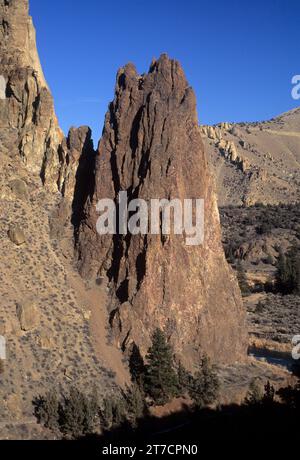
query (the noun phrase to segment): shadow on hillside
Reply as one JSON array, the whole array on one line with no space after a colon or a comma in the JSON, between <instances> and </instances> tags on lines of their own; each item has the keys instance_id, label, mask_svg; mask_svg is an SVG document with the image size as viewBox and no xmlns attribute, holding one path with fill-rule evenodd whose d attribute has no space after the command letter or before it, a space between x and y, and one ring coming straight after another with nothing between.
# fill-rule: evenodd
<instances>
[{"instance_id":1,"label":"shadow on hillside","mask_svg":"<svg viewBox=\"0 0 300 460\"><path fill-rule=\"evenodd\" d=\"M210 439L219 440L250 439L274 439L277 435L282 440L287 440L299 434L299 423L300 407L298 394L296 403L283 404L275 402L269 404L253 406L242 406L234 405L224 406L215 410L209 409L195 411L185 407L179 412L161 418L157 418L149 415L139 421L137 426L134 430L127 422L101 435L88 436L80 440L96 440L104 445L122 443L138 445L170 443L175 442L177 444L198 443L202 440L206 441Z\"/></svg>"}]
</instances>

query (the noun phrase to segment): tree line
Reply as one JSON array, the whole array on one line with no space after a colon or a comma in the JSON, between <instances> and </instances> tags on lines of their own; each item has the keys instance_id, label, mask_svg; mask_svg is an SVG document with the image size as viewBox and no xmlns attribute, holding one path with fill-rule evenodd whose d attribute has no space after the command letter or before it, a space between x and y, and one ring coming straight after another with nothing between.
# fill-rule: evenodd
<instances>
[{"instance_id":1,"label":"tree line","mask_svg":"<svg viewBox=\"0 0 300 460\"><path fill-rule=\"evenodd\" d=\"M162 330L156 328L152 337L152 344L148 351L145 361L142 357L137 346L133 345L129 361L129 365L131 376L131 385L124 390L120 389L118 395L109 395L100 402L95 388L89 396L85 394L75 387L71 387L67 394L58 394L56 390L52 390L43 396L38 396L33 402L35 415L39 423L64 437L74 439L93 433L100 427L102 431L126 424L134 429L138 422L147 412L150 406L156 405L163 405L180 396L189 397L195 408L200 409L212 404L217 400L220 387L220 383L217 375L207 356L203 355L196 370L193 374L187 371L181 362L176 362L173 349Z\"/></svg>"}]
</instances>

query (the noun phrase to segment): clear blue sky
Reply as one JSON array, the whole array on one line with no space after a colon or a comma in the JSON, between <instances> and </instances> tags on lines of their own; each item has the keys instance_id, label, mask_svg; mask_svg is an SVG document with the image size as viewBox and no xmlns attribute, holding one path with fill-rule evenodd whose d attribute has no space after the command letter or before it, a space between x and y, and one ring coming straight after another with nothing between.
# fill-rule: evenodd
<instances>
[{"instance_id":1,"label":"clear blue sky","mask_svg":"<svg viewBox=\"0 0 300 460\"><path fill-rule=\"evenodd\" d=\"M108 104L112 99L117 69L129 61L134 62L140 73L148 71L151 59L165 52L182 63L187 77L197 94L199 122L210 124L222 121L249 121L267 119L300 105L300 101L291 99L291 77L300 73L300 0L154 0L150 1L134 0L115 0L111 1L93 0L30 0L30 8L37 31L38 47L46 78L54 95L56 111L61 125L65 132L70 126L89 125L93 130L93 136L96 143L101 133L104 117Z\"/></svg>"}]
</instances>

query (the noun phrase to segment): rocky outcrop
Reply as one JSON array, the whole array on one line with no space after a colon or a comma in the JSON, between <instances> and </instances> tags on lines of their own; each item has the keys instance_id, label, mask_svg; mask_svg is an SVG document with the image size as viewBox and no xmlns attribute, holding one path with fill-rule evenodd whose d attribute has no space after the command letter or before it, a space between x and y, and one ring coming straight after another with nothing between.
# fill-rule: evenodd
<instances>
[{"instance_id":1,"label":"rocky outcrop","mask_svg":"<svg viewBox=\"0 0 300 460\"><path fill-rule=\"evenodd\" d=\"M245 174L252 168L247 158L245 158L240 154L238 154L236 146L234 141L224 139L224 132L230 132L233 136L237 136L240 134L236 127L226 121L215 126L211 126L201 125L199 128L201 135L210 140L214 141L214 144L224 158L234 165L239 169ZM248 145L242 144L240 140L240 144L244 149Z\"/></svg>"},{"instance_id":2,"label":"rocky outcrop","mask_svg":"<svg viewBox=\"0 0 300 460\"><path fill-rule=\"evenodd\" d=\"M40 176L44 184L53 192L60 191L69 204L68 214L77 222L82 212L82 207L93 181L92 177L94 152L91 137L91 132L88 127L72 128L66 140L59 126L55 113L53 100L42 71L36 47L35 32L31 19L28 13L28 0L0 0L0 36L1 40L0 59L1 64L0 77L0 152L12 156L19 155L32 173ZM21 192L20 185L14 184L14 190L19 198Z\"/></svg>"},{"instance_id":3,"label":"rocky outcrop","mask_svg":"<svg viewBox=\"0 0 300 460\"><path fill-rule=\"evenodd\" d=\"M62 143L59 149L59 153L60 165L58 181L58 187L64 198L65 202L69 203L68 207L73 225L77 228L83 217L84 205L88 196L92 191L94 187L94 177L95 155L90 127L85 126L77 128L71 128L67 137Z\"/></svg>"},{"instance_id":4,"label":"rocky outcrop","mask_svg":"<svg viewBox=\"0 0 300 460\"><path fill-rule=\"evenodd\" d=\"M231 162L235 163L238 157L236 148L234 142L222 140L217 144L217 147L221 150L224 155L225 158L230 160Z\"/></svg>"},{"instance_id":5,"label":"rocky outcrop","mask_svg":"<svg viewBox=\"0 0 300 460\"><path fill-rule=\"evenodd\" d=\"M29 331L37 327L39 323L39 315L37 307L33 299L28 299L26 300L21 302L17 304L17 316L19 320L21 329L23 331Z\"/></svg>"},{"instance_id":6,"label":"rocky outcrop","mask_svg":"<svg viewBox=\"0 0 300 460\"><path fill-rule=\"evenodd\" d=\"M8 231L8 235L10 239L15 245L19 246L23 245L26 241L26 238L24 233L22 229L19 226L11 225Z\"/></svg>"},{"instance_id":7,"label":"rocky outcrop","mask_svg":"<svg viewBox=\"0 0 300 460\"><path fill-rule=\"evenodd\" d=\"M243 122L237 123L222 123L212 126L199 126L208 157L217 180L218 203L222 206L231 204L237 206L254 204L258 202L267 204L294 203L298 201L300 190L300 172L298 154L300 146L299 126L300 114L299 109L295 109L268 121L247 123Z\"/></svg>"},{"instance_id":8,"label":"rocky outcrop","mask_svg":"<svg viewBox=\"0 0 300 460\"><path fill-rule=\"evenodd\" d=\"M82 276L93 280L100 276L107 277L111 290L110 321L118 346L125 350L134 342L144 354L149 346L152 330L158 326L164 329L182 360L189 367L196 363L201 353L205 352L218 362L232 362L243 357L246 351L245 316L236 280L225 260L221 243L219 219L213 181L210 175L197 121L196 104L194 91L189 87L180 64L164 55L157 61L153 61L148 74L140 77L131 63L118 71L114 101L110 105L96 159L94 192L90 195L85 209L86 217L80 228L78 246L79 263ZM203 198L205 202L205 240L203 246L187 246L182 235L98 235L96 231L97 212L96 205L100 198L110 198L116 201L119 190L127 191L129 200L141 197L148 202L153 198L168 199Z\"/></svg>"},{"instance_id":9,"label":"rocky outcrop","mask_svg":"<svg viewBox=\"0 0 300 460\"><path fill-rule=\"evenodd\" d=\"M217 127L201 125L199 128L202 135L207 137L207 138L215 141L219 141L222 139L223 135L222 130Z\"/></svg>"},{"instance_id":10,"label":"rocky outcrop","mask_svg":"<svg viewBox=\"0 0 300 460\"><path fill-rule=\"evenodd\" d=\"M0 0L0 39L1 43L0 56L1 67L0 74L2 85L2 96L0 100L0 124L1 132L0 145L1 151L13 156L17 154L21 155L24 162L33 173L41 175L44 182L53 190L57 189L56 181L59 162L57 149L63 138L63 134L58 126L54 110L53 101L42 71L37 52L35 40L35 31L31 19L28 14L28 0Z\"/></svg>"}]
</instances>

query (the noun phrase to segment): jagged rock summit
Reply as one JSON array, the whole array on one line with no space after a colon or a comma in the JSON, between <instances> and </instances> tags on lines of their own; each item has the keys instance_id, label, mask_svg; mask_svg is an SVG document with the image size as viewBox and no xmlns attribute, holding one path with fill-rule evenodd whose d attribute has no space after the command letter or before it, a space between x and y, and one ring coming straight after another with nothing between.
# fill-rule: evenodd
<instances>
[{"instance_id":1,"label":"jagged rock summit","mask_svg":"<svg viewBox=\"0 0 300 460\"><path fill-rule=\"evenodd\" d=\"M59 126L54 107L53 99L45 79L40 63L36 45L35 30L29 12L28 0L0 0L0 130L0 151L12 157L19 155L30 172L41 177L42 182L52 192L61 191L64 196L72 199L76 185L76 174L82 150L86 153L88 147L92 156L93 148L90 129L83 127L78 129L73 128L66 140Z\"/></svg>"},{"instance_id":2,"label":"jagged rock summit","mask_svg":"<svg viewBox=\"0 0 300 460\"><path fill-rule=\"evenodd\" d=\"M11 155L20 154L24 162L33 173L41 174L44 182L48 182L50 187L55 190L56 186L56 177L59 166L58 147L64 136L58 125L54 110L53 100L43 74L37 51L35 37L35 30L31 18L28 14L28 0L0 0L0 39L1 43L0 56L0 73L3 89L0 101L0 119L1 135L0 142L1 150Z\"/></svg>"},{"instance_id":3,"label":"jagged rock summit","mask_svg":"<svg viewBox=\"0 0 300 460\"><path fill-rule=\"evenodd\" d=\"M197 362L201 353L205 352L218 362L232 362L243 357L246 351L246 339L245 318L238 286L235 278L225 259L221 243L219 218L213 181L211 177L198 126L195 94L188 84L180 64L163 54L159 60L153 60L148 75L138 75L133 64L129 64L118 71L114 98L106 115L103 135L99 145L96 161L95 188L88 200L85 211L87 217L82 223L79 234L78 251L81 274L87 278L94 279L98 276L106 276L111 289L110 320L117 343L125 351L133 342L145 353L149 345L152 331L158 326L165 330L182 361L190 367ZM167 199L203 198L205 202L205 240L203 246L186 246L183 236L177 235L98 235L96 231L97 212L96 205L100 198L110 198L116 201L120 190L127 191L129 201L139 197L149 202L152 198Z\"/></svg>"}]
</instances>

